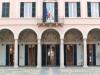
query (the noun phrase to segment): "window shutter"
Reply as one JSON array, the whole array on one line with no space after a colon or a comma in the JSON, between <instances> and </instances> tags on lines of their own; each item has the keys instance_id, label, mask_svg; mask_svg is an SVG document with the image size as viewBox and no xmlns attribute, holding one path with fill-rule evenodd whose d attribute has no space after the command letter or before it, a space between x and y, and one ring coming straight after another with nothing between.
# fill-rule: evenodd
<instances>
[{"instance_id":1,"label":"window shutter","mask_svg":"<svg viewBox=\"0 0 100 75\"><path fill-rule=\"evenodd\" d=\"M87 12L88 10L88 17L91 17L91 3L89 1L87 4L88 8Z\"/></svg>"},{"instance_id":2,"label":"window shutter","mask_svg":"<svg viewBox=\"0 0 100 75\"><path fill-rule=\"evenodd\" d=\"M42 66L46 66L47 65L46 58L46 47L48 47L44 44L40 45L42 46L42 56L41 54L42 58Z\"/></svg>"},{"instance_id":3,"label":"window shutter","mask_svg":"<svg viewBox=\"0 0 100 75\"><path fill-rule=\"evenodd\" d=\"M32 17L35 17L36 15L36 3L34 2L32 2Z\"/></svg>"},{"instance_id":4,"label":"window shutter","mask_svg":"<svg viewBox=\"0 0 100 75\"><path fill-rule=\"evenodd\" d=\"M64 44L64 64L66 67L67 64L66 63L67 53L66 49L67 51L67 44Z\"/></svg>"},{"instance_id":5,"label":"window shutter","mask_svg":"<svg viewBox=\"0 0 100 75\"><path fill-rule=\"evenodd\" d=\"M100 1L99 3L99 18L100 16Z\"/></svg>"},{"instance_id":6,"label":"window shutter","mask_svg":"<svg viewBox=\"0 0 100 75\"><path fill-rule=\"evenodd\" d=\"M4 3L2 5L2 17L9 17L9 7L10 7L8 2Z\"/></svg>"},{"instance_id":7,"label":"window shutter","mask_svg":"<svg viewBox=\"0 0 100 75\"><path fill-rule=\"evenodd\" d=\"M59 3L55 2L55 15L54 13L55 17L55 22L58 22L58 4Z\"/></svg>"},{"instance_id":8,"label":"window shutter","mask_svg":"<svg viewBox=\"0 0 100 75\"><path fill-rule=\"evenodd\" d=\"M6 48L6 65L9 66L9 45L7 43Z\"/></svg>"},{"instance_id":9,"label":"window shutter","mask_svg":"<svg viewBox=\"0 0 100 75\"><path fill-rule=\"evenodd\" d=\"M74 65L78 66L77 65L77 46L78 45L74 44Z\"/></svg>"},{"instance_id":10,"label":"window shutter","mask_svg":"<svg viewBox=\"0 0 100 75\"><path fill-rule=\"evenodd\" d=\"M25 66L29 65L28 64L28 45L26 43L25 48Z\"/></svg>"},{"instance_id":11,"label":"window shutter","mask_svg":"<svg viewBox=\"0 0 100 75\"><path fill-rule=\"evenodd\" d=\"M80 2L77 2L77 17L80 17L81 15L80 6Z\"/></svg>"},{"instance_id":12,"label":"window shutter","mask_svg":"<svg viewBox=\"0 0 100 75\"><path fill-rule=\"evenodd\" d=\"M56 44L56 66L60 66L60 48L59 44Z\"/></svg>"},{"instance_id":13,"label":"window shutter","mask_svg":"<svg viewBox=\"0 0 100 75\"><path fill-rule=\"evenodd\" d=\"M65 17L69 17L69 11L68 2L65 2Z\"/></svg>"},{"instance_id":14,"label":"window shutter","mask_svg":"<svg viewBox=\"0 0 100 75\"><path fill-rule=\"evenodd\" d=\"M46 22L46 13L45 15L46 9L46 2L43 2L43 22Z\"/></svg>"},{"instance_id":15,"label":"window shutter","mask_svg":"<svg viewBox=\"0 0 100 75\"><path fill-rule=\"evenodd\" d=\"M96 65L96 46L97 45L93 44L93 65Z\"/></svg>"},{"instance_id":16,"label":"window shutter","mask_svg":"<svg viewBox=\"0 0 100 75\"><path fill-rule=\"evenodd\" d=\"M35 45L35 67L37 64L37 45Z\"/></svg>"},{"instance_id":17,"label":"window shutter","mask_svg":"<svg viewBox=\"0 0 100 75\"><path fill-rule=\"evenodd\" d=\"M21 2L20 7L20 17L24 17L24 2Z\"/></svg>"}]
</instances>

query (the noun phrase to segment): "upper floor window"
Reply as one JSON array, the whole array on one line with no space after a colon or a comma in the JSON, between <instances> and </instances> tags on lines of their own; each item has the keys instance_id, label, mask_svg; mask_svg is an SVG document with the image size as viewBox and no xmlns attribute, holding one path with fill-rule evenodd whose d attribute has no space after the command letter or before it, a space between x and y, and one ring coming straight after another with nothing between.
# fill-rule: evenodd
<instances>
[{"instance_id":1,"label":"upper floor window","mask_svg":"<svg viewBox=\"0 0 100 75\"><path fill-rule=\"evenodd\" d=\"M25 2L21 2L20 7L20 17L35 17L36 15L36 3L35 2L29 3Z\"/></svg>"},{"instance_id":2,"label":"upper floor window","mask_svg":"<svg viewBox=\"0 0 100 75\"><path fill-rule=\"evenodd\" d=\"M65 2L65 17L80 17L81 16L80 7L80 2Z\"/></svg>"},{"instance_id":3,"label":"upper floor window","mask_svg":"<svg viewBox=\"0 0 100 75\"><path fill-rule=\"evenodd\" d=\"M43 2L43 22L57 22L58 20L58 3L56 2Z\"/></svg>"},{"instance_id":4,"label":"upper floor window","mask_svg":"<svg viewBox=\"0 0 100 75\"><path fill-rule=\"evenodd\" d=\"M100 3L94 2L89 2L87 3L88 9L88 17L99 17L100 15Z\"/></svg>"},{"instance_id":5,"label":"upper floor window","mask_svg":"<svg viewBox=\"0 0 100 75\"><path fill-rule=\"evenodd\" d=\"M2 5L2 17L9 17L9 6L10 8L9 2L4 2Z\"/></svg>"}]
</instances>

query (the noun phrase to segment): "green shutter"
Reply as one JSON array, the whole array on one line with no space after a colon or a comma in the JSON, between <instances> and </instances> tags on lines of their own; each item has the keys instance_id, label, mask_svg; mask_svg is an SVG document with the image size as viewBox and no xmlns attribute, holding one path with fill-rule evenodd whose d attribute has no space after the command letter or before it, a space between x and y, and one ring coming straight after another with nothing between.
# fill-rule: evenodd
<instances>
[{"instance_id":1,"label":"green shutter","mask_svg":"<svg viewBox=\"0 0 100 75\"><path fill-rule=\"evenodd\" d=\"M65 2L65 17L69 17L69 9L68 2Z\"/></svg>"}]
</instances>

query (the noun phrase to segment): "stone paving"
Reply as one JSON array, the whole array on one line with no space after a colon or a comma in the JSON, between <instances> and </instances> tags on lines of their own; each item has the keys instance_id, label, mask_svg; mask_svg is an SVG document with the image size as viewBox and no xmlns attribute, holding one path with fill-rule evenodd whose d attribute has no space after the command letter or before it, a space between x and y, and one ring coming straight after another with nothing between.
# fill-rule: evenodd
<instances>
[{"instance_id":1,"label":"stone paving","mask_svg":"<svg viewBox=\"0 0 100 75\"><path fill-rule=\"evenodd\" d=\"M0 75L100 75L100 67L90 67L86 68L80 67L68 67L64 68L54 67L50 67L46 68L48 67L39 68L25 67L18 68L8 67L0 67Z\"/></svg>"}]
</instances>

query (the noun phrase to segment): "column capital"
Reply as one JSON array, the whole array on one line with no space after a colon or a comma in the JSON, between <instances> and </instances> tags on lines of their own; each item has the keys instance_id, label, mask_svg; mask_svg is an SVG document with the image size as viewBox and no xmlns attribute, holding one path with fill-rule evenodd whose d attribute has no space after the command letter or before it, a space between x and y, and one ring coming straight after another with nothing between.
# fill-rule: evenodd
<instances>
[{"instance_id":1,"label":"column capital","mask_svg":"<svg viewBox=\"0 0 100 75\"><path fill-rule=\"evenodd\" d=\"M41 39L38 39L38 43L41 43Z\"/></svg>"},{"instance_id":2,"label":"column capital","mask_svg":"<svg viewBox=\"0 0 100 75\"><path fill-rule=\"evenodd\" d=\"M85 36L83 39L87 39Z\"/></svg>"},{"instance_id":3,"label":"column capital","mask_svg":"<svg viewBox=\"0 0 100 75\"><path fill-rule=\"evenodd\" d=\"M64 39L60 39L61 44L65 43L64 42Z\"/></svg>"}]
</instances>

